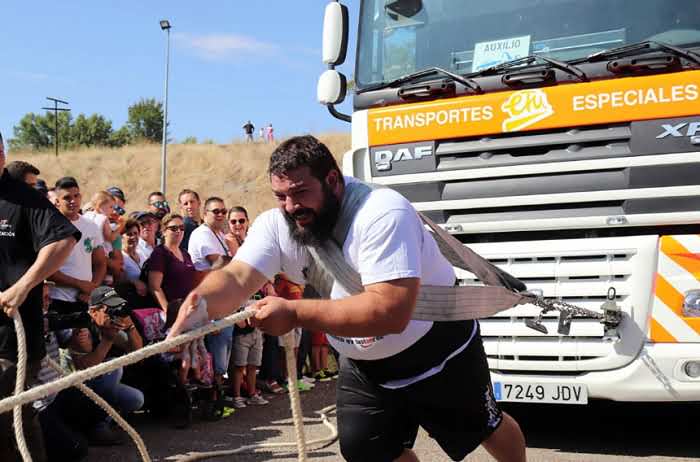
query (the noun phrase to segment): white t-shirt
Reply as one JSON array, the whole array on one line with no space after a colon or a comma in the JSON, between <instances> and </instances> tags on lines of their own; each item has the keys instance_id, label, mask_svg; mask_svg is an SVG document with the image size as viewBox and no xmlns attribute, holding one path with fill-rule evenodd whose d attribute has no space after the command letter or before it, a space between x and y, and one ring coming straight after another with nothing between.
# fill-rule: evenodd
<instances>
[{"instance_id":1,"label":"white t-shirt","mask_svg":"<svg viewBox=\"0 0 700 462\"><path fill-rule=\"evenodd\" d=\"M147 260L149 259L154 249L155 248L142 239L140 237L137 246L136 251L139 256L141 260L141 266Z\"/></svg>"},{"instance_id":2,"label":"white t-shirt","mask_svg":"<svg viewBox=\"0 0 700 462\"><path fill-rule=\"evenodd\" d=\"M343 247L346 260L361 276L364 285L404 278L420 278L422 284L452 286L455 280L454 269L440 252L434 239L423 225L415 210L405 198L390 188L372 190L368 199L356 214ZM287 222L278 208L263 213L256 219L235 258L252 266L270 279L282 271L295 283L304 283L303 269L309 264L306 250L291 239ZM433 322L411 320L404 332L380 337L358 338L346 338L328 335L328 340L341 354L353 359L374 360L390 357L410 347L430 330ZM331 298L340 299L350 295L337 283L332 287ZM346 176L346 183L357 181Z\"/></svg>"},{"instance_id":3,"label":"white t-shirt","mask_svg":"<svg viewBox=\"0 0 700 462\"><path fill-rule=\"evenodd\" d=\"M105 222L109 223L108 222L108 217L104 215L97 213L94 211L89 211L85 213L84 212L83 217L93 222L97 227L103 237L103 247L105 254L109 255L109 254L113 249L111 242L104 241L104 231ZM111 230L111 227L108 223L108 226Z\"/></svg>"},{"instance_id":4,"label":"white t-shirt","mask_svg":"<svg viewBox=\"0 0 700 462\"><path fill-rule=\"evenodd\" d=\"M215 235L213 230L204 223L195 229L191 234L188 246L188 252L191 257L196 270L201 271L211 270L211 264L207 261L206 257L210 255L228 255L228 249L225 242L225 233L217 231Z\"/></svg>"},{"instance_id":5,"label":"white t-shirt","mask_svg":"<svg viewBox=\"0 0 700 462\"><path fill-rule=\"evenodd\" d=\"M80 240L73 248L69 256L59 270L61 272L67 275L80 280L89 281L92 279L92 252L97 248L103 246L103 235L102 230L97 228L96 224L80 215L77 220L71 223L78 228L82 235ZM76 301L80 291L76 288L56 285L50 288L50 298L60 300L71 302Z\"/></svg>"},{"instance_id":6,"label":"white t-shirt","mask_svg":"<svg viewBox=\"0 0 700 462\"><path fill-rule=\"evenodd\" d=\"M136 262L129 254L122 250L123 259L124 263L124 272L128 281L138 280L140 277L142 265L145 260L139 255L139 262ZM137 253L138 256L138 250Z\"/></svg>"}]
</instances>

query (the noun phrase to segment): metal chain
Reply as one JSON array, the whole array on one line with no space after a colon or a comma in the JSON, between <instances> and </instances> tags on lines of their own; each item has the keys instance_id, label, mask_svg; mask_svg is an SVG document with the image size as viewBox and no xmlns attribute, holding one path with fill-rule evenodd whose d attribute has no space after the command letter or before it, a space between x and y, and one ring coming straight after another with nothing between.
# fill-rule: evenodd
<instances>
[{"instance_id":1,"label":"metal chain","mask_svg":"<svg viewBox=\"0 0 700 462\"><path fill-rule=\"evenodd\" d=\"M542 297L538 297L531 303L543 309L541 312L542 315L550 311L566 312L571 315L590 317L596 319L601 320L605 318L604 313L598 312L555 299L546 299Z\"/></svg>"}]
</instances>

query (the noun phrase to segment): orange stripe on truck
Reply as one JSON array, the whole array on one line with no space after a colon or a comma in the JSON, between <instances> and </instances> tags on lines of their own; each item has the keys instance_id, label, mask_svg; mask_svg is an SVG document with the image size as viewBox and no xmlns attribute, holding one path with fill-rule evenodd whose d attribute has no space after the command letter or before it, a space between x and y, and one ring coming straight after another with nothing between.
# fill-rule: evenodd
<instances>
[{"instance_id":1,"label":"orange stripe on truck","mask_svg":"<svg viewBox=\"0 0 700 462\"><path fill-rule=\"evenodd\" d=\"M700 71L682 71L661 75L612 79L600 81L477 95L372 109L368 110L368 134L370 146L524 131L684 116L697 115L700 111Z\"/></svg>"},{"instance_id":2,"label":"orange stripe on truck","mask_svg":"<svg viewBox=\"0 0 700 462\"><path fill-rule=\"evenodd\" d=\"M650 330L649 337L652 342L663 343L677 343L677 339L670 334L662 325L653 318L651 318L650 323Z\"/></svg>"},{"instance_id":3,"label":"orange stripe on truck","mask_svg":"<svg viewBox=\"0 0 700 462\"><path fill-rule=\"evenodd\" d=\"M665 254L677 264L697 278L700 279L700 254L694 253L690 251L674 238L670 236L664 236L661 241L661 251Z\"/></svg>"},{"instance_id":4,"label":"orange stripe on truck","mask_svg":"<svg viewBox=\"0 0 700 462\"><path fill-rule=\"evenodd\" d=\"M679 316L682 316L682 307L684 295L677 290L661 275L657 273L656 280L656 289L655 293L664 304Z\"/></svg>"}]
</instances>

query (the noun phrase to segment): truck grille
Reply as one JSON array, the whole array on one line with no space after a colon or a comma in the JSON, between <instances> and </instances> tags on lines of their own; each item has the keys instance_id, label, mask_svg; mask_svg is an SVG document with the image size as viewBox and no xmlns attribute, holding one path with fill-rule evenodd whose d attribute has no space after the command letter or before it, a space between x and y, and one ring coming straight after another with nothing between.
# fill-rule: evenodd
<instances>
[{"instance_id":1,"label":"truck grille","mask_svg":"<svg viewBox=\"0 0 700 462\"><path fill-rule=\"evenodd\" d=\"M621 340L605 337L602 324L594 318L577 318L573 321L569 337L557 334L558 313L550 312L542 319L549 333L542 334L527 327L524 320L536 318L541 310L532 305L523 305L506 310L490 318L481 320L481 331L490 367L502 371L549 371L567 373L606 369L623 365L633 358L643 341L650 294L657 236L636 236L628 238L607 238L574 240L475 244L469 246L498 266L524 281L530 290L541 290L543 295L600 312L609 287L614 287L617 294L616 301L627 315L621 330ZM470 285L480 283L473 274L457 269L460 285Z\"/></svg>"}]
</instances>

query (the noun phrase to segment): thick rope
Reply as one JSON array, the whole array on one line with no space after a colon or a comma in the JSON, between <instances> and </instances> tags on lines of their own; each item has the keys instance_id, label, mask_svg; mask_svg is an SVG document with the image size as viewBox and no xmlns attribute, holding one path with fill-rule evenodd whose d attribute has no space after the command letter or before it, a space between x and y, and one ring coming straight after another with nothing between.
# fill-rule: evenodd
<instances>
[{"instance_id":1,"label":"thick rope","mask_svg":"<svg viewBox=\"0 0 700 462\"><path fill-rule=\"evenodd\" d=\"M151 462L150 456L143 440L136 430L111 406L104 399L83 383L80 383L75 386L94 402L112 418L133 440L144 462ZM47 356L48 365L64 376L68 375L57 363Z\"/></svg>"},{"instance_id":2,"label":"thick rope","mask_svg":"<svg viewBox=\"0 0 700 462\"><path fill-rule=\"evenodd\" d=\"M292 418L294 426L298 451L298 462L307 462L307 449L303 425L303 416L300 403L299 390L297 384L298 377L297 374L297 360L295 352L295 345L293 331L283 336L288 382L288 389L292 414Z\"/></svg>"},{"instance_id":3,"label":"thick rope","mask_svg":"<svg viewBox=\"0 0 700 462\"><path fill-rule=\"evenodd\" d=\"M22 320L18 310L15 310L13 314L14 325L17 337L18 362L15 383L15 396L21 394L24 390L26 375L26 365L27 361L26 350L26 338ZM31 455L25 441L23 429L22 410L22 404L20 403L13 408L13 423L15 438L20 455L25 462L31 462Z\"/></svg>"},{"instance_id":4,"label":"thick rope","mask_svg":"<svg viewBox=\"0 0 700 462\"><path fill-rule=\"evenodd\" d=\"M296 446L297 442L278 442L274 443L259 443L242 446L238 448L230 450L223 450L204 452L192 452L184 455L168 456L166 460L177 462L192 462L200 460L231 455L251 451L258 449L282 449ZM334 404L316 412L320 415L323 424L329 429L330 433L328 436L308 441L307 446L325 445L336 440L338 436L338 430L330 421L327 414L337 409Z\"/></svg>"},{"instance_id":5,"label":"thick rope","mask_svg":"<svg viewBox=\"0 0 700 462\"><path fill-rule=\"evenodd\" d=\"M24 462L32 461L23 433L21 415L22 405L61 391L72 386L76 386L94 401L124 429L133 439L144 462L150 462L151 460L145 445L140 436L110 405L86 386L83 382L121 367L138 362L150 356L168 351L179 345L190 342L212 332L217 331L254 316L254 311L242 311L175 337L146 347L126 355L92 367L66 375L55 362L48 358L50 366L60 371L65 377L23 392L26 370L26 343L24 330L21 320L16 311L14 318L18 342L18 365L16 382L15 395L0 401L0 414L13 408L15 436L20 453ZM196 460L243 452L259 448L279 448L297 445L300 462L306 462L307 445L303 429L303 418L297 386L296 361L291 335L287 335L285 347L288 373L290 402L297 439L296 443L264 443L244 446L231 451L217 451L210 453L193 453L180 460ZM330 443L338 437L337 429L331 424L326 415L335 406L331 406L319 411L324 424L332 430L328 437L313 440L308 444Z\"/></svg>"},{"instance_id":6,"label":"thick rope","mask_svg":"<svg viewBox=\"0 0 700 462\"><path fill-rule=\"evenodd\" d=\"M150 345L128 354L97 365L89 368L74 372L58 380L32 388L21 393L4 399L0 401L0 414L18 405L34 401L42 398L109 372L118 368L132 364L159 353L164 353L178 346L247 319L253 316L254 311L242 311L234 314L172 338Z\"/></svg>"}]
</instances>

